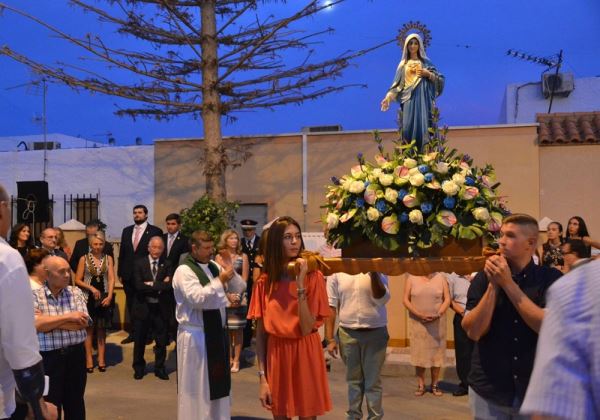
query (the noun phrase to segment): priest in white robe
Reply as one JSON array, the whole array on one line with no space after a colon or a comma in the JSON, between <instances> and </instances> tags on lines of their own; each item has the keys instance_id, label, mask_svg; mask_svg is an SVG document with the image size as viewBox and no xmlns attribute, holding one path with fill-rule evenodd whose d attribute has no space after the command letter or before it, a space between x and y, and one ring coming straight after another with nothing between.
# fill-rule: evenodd
<instances>
[{"instance_id":1,"label":"priest in white robe","mask_svg":"<svg viewBox=\"0 0 600 420\"><path fill-rule=\"evenodd\" d=\"M178 420L230 419L230 394L231 380L229 362L229 348L226 327L225 309L227 301L224 288L233 274L232 269L224 270L211 260L214 247L213 241L206 232L196 231L190 237L191 249L190 254L177 269L173 278L173 285L176 304L176 317L179 324L177 339L178 396Z\"/></svg>"}]
</instances>

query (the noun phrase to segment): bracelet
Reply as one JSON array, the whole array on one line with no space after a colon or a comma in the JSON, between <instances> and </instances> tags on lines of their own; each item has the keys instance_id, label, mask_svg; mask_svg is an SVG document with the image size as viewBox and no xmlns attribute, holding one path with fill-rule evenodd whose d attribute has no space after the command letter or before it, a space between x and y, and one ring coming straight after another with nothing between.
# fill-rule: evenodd
<instances>
[{"instance_id":1,"label":"bracelet","mask_svg":"<svg viewBox=\"0 0 600 420\"><path fill-rule=\"evenodd\" d=\"M337 341L333 338L327 338L326 340L328 344L334 343Z\"/></svg>"}]
</instances>

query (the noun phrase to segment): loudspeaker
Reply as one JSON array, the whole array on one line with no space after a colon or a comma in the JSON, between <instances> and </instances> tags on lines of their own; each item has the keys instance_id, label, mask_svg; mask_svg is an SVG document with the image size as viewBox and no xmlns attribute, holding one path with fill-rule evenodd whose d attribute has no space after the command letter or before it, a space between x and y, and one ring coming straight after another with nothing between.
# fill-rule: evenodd
<instances>
[{"instance_id":1,"label":"loudspeaker","mask_svg":"<svg viewBox=\"0 0 600 420\"><path fill-rule=\"evenodd\" d=\"M17 223L23 223L44 222L49 222L49 202L48 183L45 181L25 181L23 182L17 182L18 197L17 204Z\"/></svg>"}]
</instances>

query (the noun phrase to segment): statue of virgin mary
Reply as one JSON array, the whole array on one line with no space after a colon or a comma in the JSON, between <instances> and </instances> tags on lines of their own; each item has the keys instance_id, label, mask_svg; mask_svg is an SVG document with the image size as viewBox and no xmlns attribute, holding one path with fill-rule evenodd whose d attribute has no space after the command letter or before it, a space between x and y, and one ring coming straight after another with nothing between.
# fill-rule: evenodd
<instances>
[{"instance_id":1,"label":"statue of virgin mary","mask_svg":"<svg viewBox=\"0 0 600 420\"><path fill-rule=\"evenodd\" d=\"M419 151L429 142L429 129L431 125L431 114L435 99L441 94L444 86L444 76L439 73L427 56L424 47L422 38L417 34L413 33L406 37L403 48L402 58L399 64L392 84L381 104L381 111L387 111L392 100L397 100L400 105L398 120L402 133L402 138L407 141L415 140Z\"/></svg>"}]
</instances>

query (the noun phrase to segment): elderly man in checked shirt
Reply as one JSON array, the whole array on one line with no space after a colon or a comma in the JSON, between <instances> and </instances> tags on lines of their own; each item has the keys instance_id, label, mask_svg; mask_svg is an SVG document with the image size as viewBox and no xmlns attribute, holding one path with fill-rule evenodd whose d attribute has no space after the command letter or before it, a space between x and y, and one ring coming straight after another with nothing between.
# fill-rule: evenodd
<instances>
[{"instance_id":1,"label":"elderly man in checked shirt","mask_svg":"<svg viewBox=\"0 0 600 420\"><path fill-rule=\"evenodd\" d=\"M88 315L85 301L80 288L69 286L71 278L71 271L68 262L60 257L50 256L43 261L47 274L47 282L43 287L33 292L35 315L35 326L38 333L38 338L45 371L51 380L47 399L63 411L65 420L74 419L80 420L85 419L84 395L86 383L85 356L84 343L86 336L86 328L91 321Z\"/></svg>"}]
</instances>

